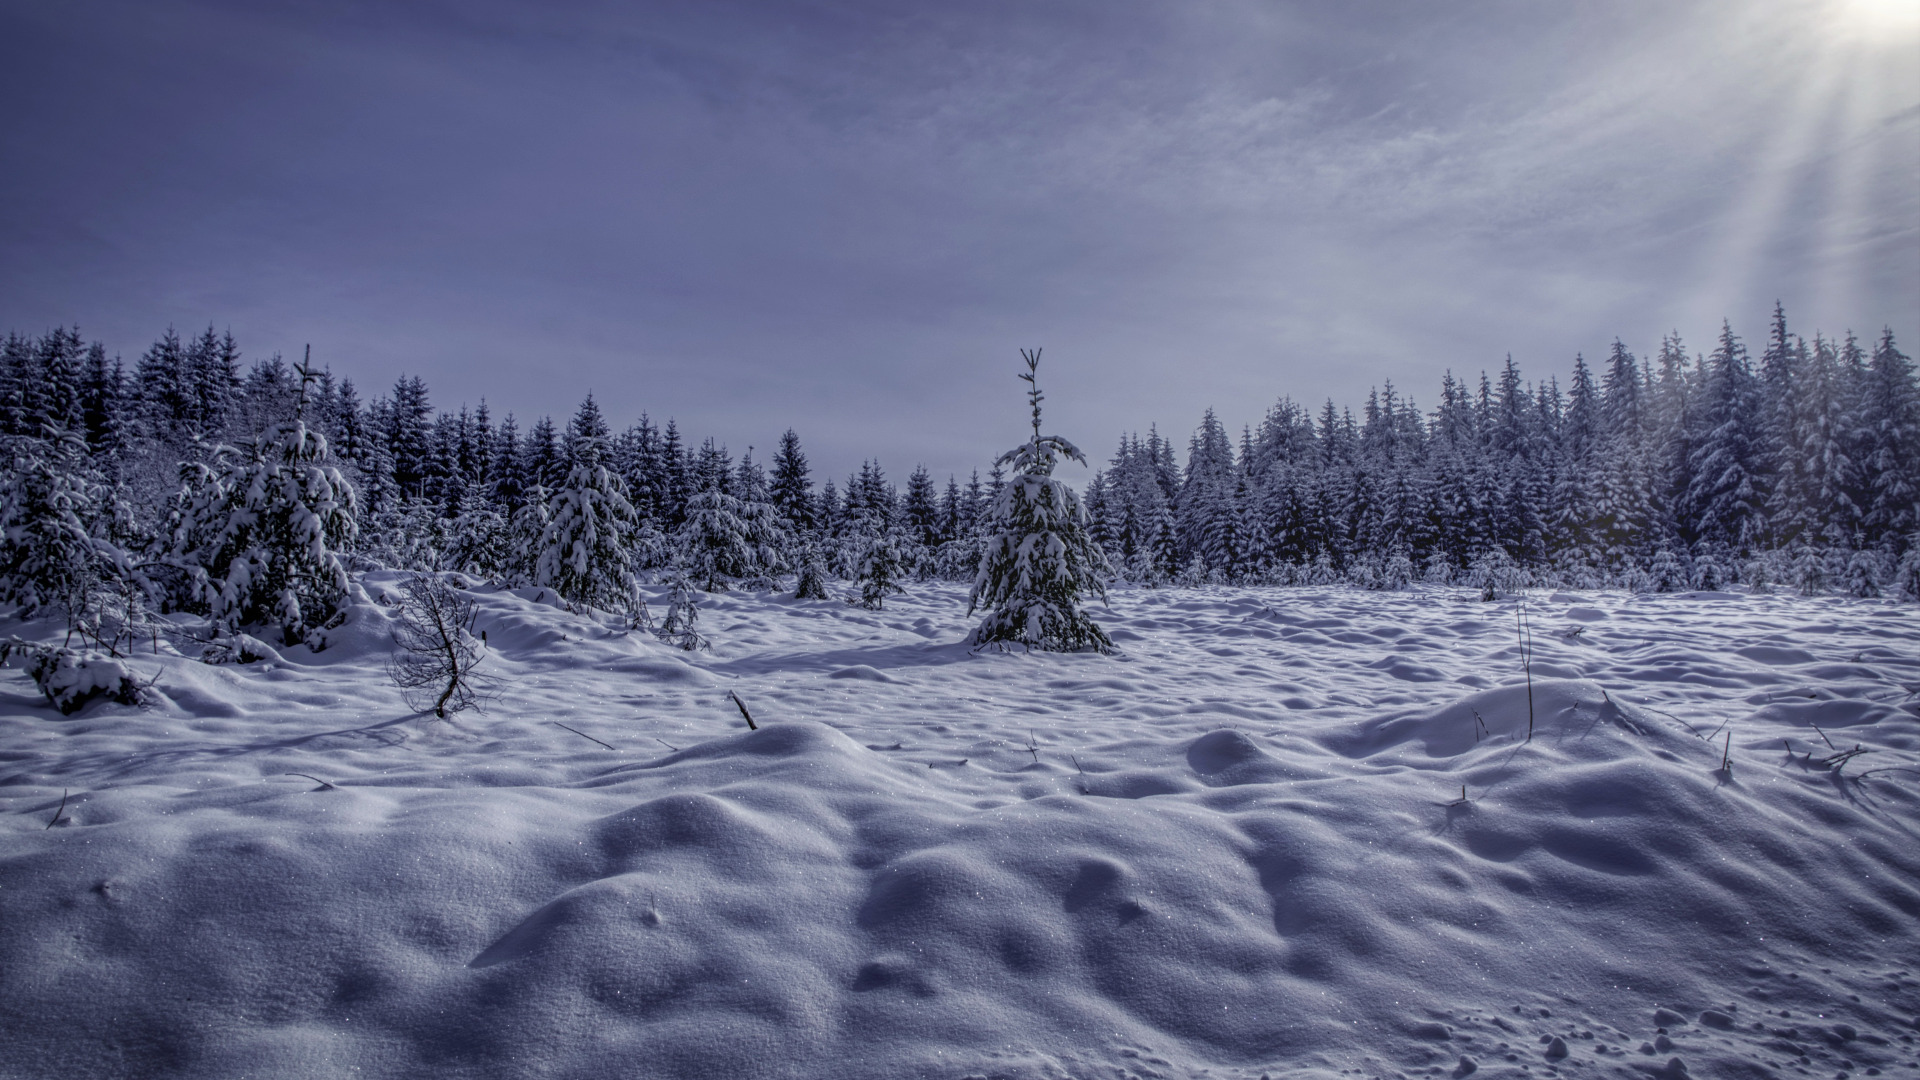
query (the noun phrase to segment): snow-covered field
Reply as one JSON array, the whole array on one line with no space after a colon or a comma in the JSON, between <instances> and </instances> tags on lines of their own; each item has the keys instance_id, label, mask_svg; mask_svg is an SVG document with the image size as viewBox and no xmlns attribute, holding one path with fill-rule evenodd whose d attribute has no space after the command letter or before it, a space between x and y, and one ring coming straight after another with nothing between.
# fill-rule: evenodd
<instances>
[{"instance_id":1,"label":"snow-covered field","mask_svg":"<svg viewBox=\"0 0 1920 1080\"><path fill-rule=\"evenodd\" d=\"M145 709L99 702L63 719L13 670L0 691L0 1077L49 1077L1046 1077L1634 1076L1920 1076L1920 610L1894 603L1749 595L1534 595L1531 705L1512 605L1457 591L1125 590L1098 616L1121 655L969 655L964 589L920 584L881 611L747 594L715 596L701 614L713 651L691 656L560 611L529 589L478 596L497 694L487 710L436 723L412 714L387 678L385 610L362 603L329 647L236 667L141 655L133 664L159 697ZM748 732L730 691L761 725Z\"/></svg>"}]
</instances>

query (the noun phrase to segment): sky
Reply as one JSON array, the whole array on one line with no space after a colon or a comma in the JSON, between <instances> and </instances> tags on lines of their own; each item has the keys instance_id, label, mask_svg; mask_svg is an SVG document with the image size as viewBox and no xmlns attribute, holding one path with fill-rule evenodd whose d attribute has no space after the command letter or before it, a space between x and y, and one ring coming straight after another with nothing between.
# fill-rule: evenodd
<instances>
[{"instance_id":1,"label":"sky","mask_svg":"<svg viewBox=\"0 0 1920 1080\"><path fill-rule=\"evenodd\" d=\"M875 457L897 481L915 465L964 476L1025 437L1019 348L1042 347L1047 426L1102 460L1124 432L1157 427L1183 444L1209 406L1235 431L1282 397L1355 406L1385 380L1429 407L1445 370L1473 377L1512 354L1528 378L1566 377L1576 352L1598 358L1617 336L1644 357L1669 330L1704 351L1725 319L1756 344L1778 299L1797 333L1892 330L1910 355L1920 337L1920 4L1913 0L1517 0L1438 4L1346 0L1256 3L1019 2L875 3L290 0L276 3L0 0L0 333L72 324L131 361L168 327L230 329L248 356L312 354L372 398L403 374L425 377L435 406L565 416L591 391L617 427L645 413L763 460L791 426L823 479Z\"/></svg>"}]
</instances>

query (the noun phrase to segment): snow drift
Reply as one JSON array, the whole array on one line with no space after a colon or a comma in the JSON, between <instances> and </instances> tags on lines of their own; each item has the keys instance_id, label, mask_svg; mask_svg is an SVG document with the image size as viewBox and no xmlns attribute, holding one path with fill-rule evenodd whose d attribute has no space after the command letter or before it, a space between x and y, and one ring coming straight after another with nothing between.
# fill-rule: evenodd
<instances>
[{"instance_id":1,"label":"snow drift","mask_svg":"<svg viewBox=\"0 0 1920 1080\"><path fill-rule=\"evenodd\" d=\"M1539 633L1530 689L1520 669L1510 609L1446 593L1385 597L1341 591L1125 592L1099 617L1126 651L1114 657L969 655L961 591L919 586L881 611L736 594L710 601L714 653L690 657L508 591L477 595L501 692L488 712L437 725L410 715L380 673L379 604L363 603L325 651L285 648L280 662L212 667L161 656L133 660L160 698L146 709L101 702L63 720L16 671L5 686L0 888L0 1073L8 1076L1009 1077L1505 1074L1750 1076L1917 1071L1920 773L1891 771L1920 761L1920 622L1911 608L1833 599L1562 596L1533 605ZM745 731L728 693L751 703L762 729Z\"/></svg>"}]
</instances>

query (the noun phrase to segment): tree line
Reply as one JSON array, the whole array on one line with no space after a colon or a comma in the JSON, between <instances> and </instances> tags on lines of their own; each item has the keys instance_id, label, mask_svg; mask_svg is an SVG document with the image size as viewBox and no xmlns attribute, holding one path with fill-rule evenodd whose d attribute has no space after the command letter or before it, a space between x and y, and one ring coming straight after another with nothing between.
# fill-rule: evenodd
<instances>
[{"instance_id":1,"label":"tree line","mask_svg":"<svg viewBox=\"0 0 1920 1080\"><path fill-rule=\"evenodd\" d=\"M1415 580L1528 582L1648 590L1711 589L1734 583L1875 595L1920 572L1914 553L1920 546L1920 395L1913 366L1887 329L1869 351L1850 332L1839 340L1795 336L1778 304L1758 362L1727 323L1706 355L1690 355L1675 332L1646 363L1617 340L1597 371L1576 355L1569 382L1526 383L1512 359L1476 384L1445 375L1436 407L1427 412L1389 384L1370 394L1359 417L1328 402L1314 413L1284 398L1235 442L1210 410L1188 443L1184 465L1158 431L1128 436L1085 494L1095 536L1127 577L1139 581L1296 583L1344 581L1390 588Z\"/></svg>"},{"instance_id":2,"label":"tree line","mask_svg":"<svg viewBox=\"0 0 1920 1080\"><path fill-rule=\"evenodd\" d=\"M494 418L486 404L436 410L424 380L405 375L372 401L328 370L271 356L248 362L230 334L163 335L130 366L69 327L36 337L10 334L0 348L0 456L8 498L0 511L0 603L87 608L79 594L98 589L303 636L332 616L352 565L458 572L511 583L551 585L571 603L618 609L648 576L709 588L764 586L791 572L808 595L831 577L859 579L871 604L909 578L975 579L989 546L989 509L1009 482L1000 465L940 484L921 466L899 487L874 460L844 479L816 482L796 432L785 431L767 465L643 416L616 432L590 394L567 420ZM1874 344L1792 334L1778 305L1757 362L1727 324L1710 353L1690 354L1675 333L1644 363L1619 341L1596 371L1577 355L1569 381L1526 382L1513 361L1471 383L1447 374L1431 411L1387 385L1371 394L1358 416L1329 402L1313 413L1285 397L1235 440L1210 410L1187 442L1184 462L1159 430L1127 435L1084 490L1088 532L1115 576L1139 584L1349 583L1387 589L1420 580L1504 589L1533 584L1673 590L1741 584L1872 595L1891 590L1920 595L1920 393L1913 366L1886 330Z\"/></svg>"}]
</instances>

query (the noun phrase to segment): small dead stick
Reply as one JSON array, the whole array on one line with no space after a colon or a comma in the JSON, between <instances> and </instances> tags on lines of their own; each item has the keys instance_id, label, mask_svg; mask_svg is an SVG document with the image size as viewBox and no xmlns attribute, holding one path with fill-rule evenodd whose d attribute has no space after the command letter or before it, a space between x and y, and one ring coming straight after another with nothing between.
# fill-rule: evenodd
<instances>
[{"instance_id":1,"label":"small dead stick","mask_svg":"<svg viewBox=\"0 0 1920 1080\"><path fill-rule=\"evenodd\" d=\"M1831 741L1818 726L1816 723L1811 725L1831 749L1838 750L1838 747L1831 743Z\"/></svg>"},{"instance_id":2,"label":"small dead stick","mask_svg":"<svg viewBox=\"0 0 1920 1080\"><path fill-rule=\"evenodd\" d=\"M1730 774L1730 754L1731 732L1729 729L1725 736L1725 742L1723 750L1723 759L1721 767L1721 771L1725 772Z\"/></svg>"},{"instance_id":3,"label":"small dead stick","mask_svg":"<svg viewBox=\"0 0 1920 1080\"><path fill-rule=\"evenodd\" d=\"M1070 755L1070 760L1072 760L1080 777L1080 789L1084 795L1087 790L1086 776L1083 768L1078 761L1076 755Z\"/></svg>"},{"instance_id":4,"label":"small dead stick","mask_svg":"<svg viewBox=\"0 0 1920 1080\"><path fill-rule=\"evenodd\" d=\"M1516 622L1527 689L1529 714L1528 733L1526 741L1530 743L1534 733L1534 699L1531 678L1531 657L1532 651L1530 629L1524 614L1524 592L1516 606Z\"/></svg>"},{"instance_id":5,"label":"small dead stick","mask_svg":"<svg viewBox=\"0 0 1920 1080\"><path fill-rule=\"evenodd\" d=\"M1476 722L1475 740L1477 744L1483 736L1490 738L1490 731L1484 723L1484 719L1478 712L1477 708L1472 709Z\"/></svg>"},{"instance_id":6,"label":"small dead stick","mask_svg":"<svg viewBox=\"0 0 1920 1080\"><path fill-rule=\"evenodd\" d=\"M656 737L656 741L660 741L671 750L678 752L681 748L674 746L670 743L668 743L663 739Z\"/></svg>"},{"instance_id":7,"label":"small dead stick","mask_svg":"<svg viewBox=\"0 0 1920 1080\"><path fill-rule=\"evenodd\" d=\"M1037 741L1034 737L1032 729L1029 730L1029 742L1025 748L1029 750L1033 757L1034 763L1038 765L1037 750Z\"/></svg>"},{"instance_id":8,"label":"small dead stick","mask_svg":"<svg viewBox=\"0 0 1920 1080\"><path fill-rule=\"evenodd\" d=\"M63 813L68 797L68 790L63 788L63 795L59 806L56 810L55 814L46 827L46 830L50 830L53 826L59 822Z\"/></svg>"},{"instance_id":9,"label":"small dead stick","mask_svg":"<svg viewBox=\"0 0 1920 1080\"><path fill-rule=\"evenodd\" d=\"M1830 768L1838 771L1846 762L1859 755L1872 752L1856 743L1856 747L1849 751L1841 752L1824 759L1820 763L1823 768Z\"/></svg>"},{"instance_id":10,"label":"small dead stick","mask_svg":"<svg viewBox=\"0 0 1920 1080\"><path fill-rule=\"evenodd\" d=\"M1471 801L1468 799L1466 786L1463 782L1460 798L1448 804L1450 806L1468 805Z\"/></svg>"},{"instance_id":11,"label":"small dead stick","mask_svg":"<svg viewBox=\"0 0 1920 1080\"><path fill-rule=\"evenodd\" d=\"M293 772L284 774L312 780L321 785L322 790L333 790L336 786L315 776L308 774Z\"/></svg>"},{"instance_id":12,"label":"small dead stick","mask_svg":"<svg viewBox=\"0 0 1920 1080\"><path fill-rule=\"evenodd\" d=\"M750 730L757 730L757 725L753 719L747 707L735 692L729 691L729 695L745 720Z\"/></svg>"},{"instance_id":13,"label":"small dead stick","mask_svg":"<svg viewBox=\"0 0 1920 1080\"><path fill-rule=\"evenodd\" d=\"M549 721L573 733L596 743L610 750L617 750L614 746L585 733L557 721Z\"/></svg>"}]
</instances>

